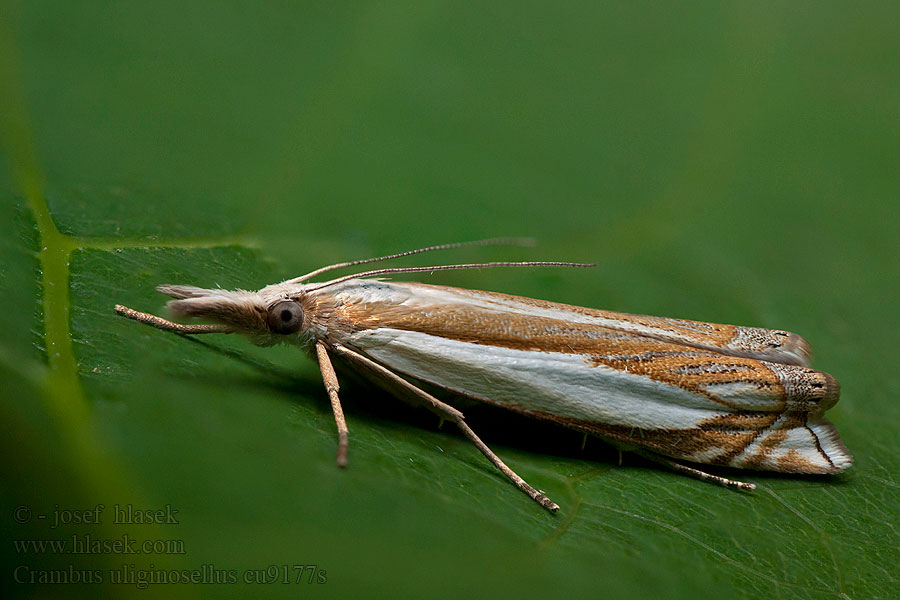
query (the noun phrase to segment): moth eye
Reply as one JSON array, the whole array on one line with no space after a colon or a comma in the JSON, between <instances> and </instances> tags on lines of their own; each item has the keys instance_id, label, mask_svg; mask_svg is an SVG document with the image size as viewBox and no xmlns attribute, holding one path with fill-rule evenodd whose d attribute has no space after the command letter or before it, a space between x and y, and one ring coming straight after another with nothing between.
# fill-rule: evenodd
<instances>
[{"instance_id":1,"label":"moth eye","mask_svg":"<svg viewBox=\"0 0 900 600\"><path fill-rule=\"evenodd\" d=\"M302 326L303 322L303 310L297 302L291 301L282 301L277 303L268 309L267 320L268 327L273 333L282 334L289 334L297 332Z\"/></svg>"}]
</instances>

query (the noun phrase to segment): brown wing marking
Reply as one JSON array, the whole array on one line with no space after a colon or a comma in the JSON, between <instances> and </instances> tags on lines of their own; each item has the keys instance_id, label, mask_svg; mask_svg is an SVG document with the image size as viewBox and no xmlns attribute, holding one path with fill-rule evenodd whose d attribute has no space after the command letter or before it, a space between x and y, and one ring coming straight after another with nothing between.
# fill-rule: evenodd
<instances>
[{"instance_id":1,"label":"brown wing marking","mask_svg":"<svg viewBox=\"0 0 900 600\"><path fill-rule=\"evenodd\" d=\"M754 409L771 411L790 410L824 410L837 402L840 387L830 375L803 367L773 363L719 353L615 330L601 326L459 304L435 304L413 308L402 303L368 302L345 304L335 310L349 330L359 330L383 327L418 332L469 343L528 351L582 355L592 363L643 376L707 397L732 410L744 410L751 399ZM721 392L726 384L744 384L749 396L733 398Z\"/></svg>"}]
</instances>

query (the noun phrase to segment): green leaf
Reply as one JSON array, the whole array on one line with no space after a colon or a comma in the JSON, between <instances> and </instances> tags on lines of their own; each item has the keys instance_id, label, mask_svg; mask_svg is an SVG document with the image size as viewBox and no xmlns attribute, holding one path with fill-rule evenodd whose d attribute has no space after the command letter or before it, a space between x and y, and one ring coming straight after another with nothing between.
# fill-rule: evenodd
<instances>
[{"instance_id":1,"label":"green leaf","mask_svg":"<svg viewBox=\"0 0 900 600\"><path fill-rule=\"evenodd\" d=\"M890 598L899 587L900 385L895 377L900 215L897 211L900 85L895 4L872 10L818 4L815 13L781 3L680 6L676 14L661 6L508 4L324 4L160 3L113 6L48 1L7 5L0 21L0 130L9 169L0 170L0 356L4 537L3 571L17 597L314 595L340 597L581 597ZM351 438L349 468L336 469L334 422L315 362L291 347L259 348L231 335L188 339L140 326L112 313L116 303L159 314L165 299L153 289L162 282L252 289L331 263L428 245L502 235L535 235L539 248L471 248L440 255L440 260L566 260L598 262L596 270L494 270L422 275L423 281L500 291L613 310L791 329L811 340L819 367L842 381L842 401L829 413L857 461L850 473L825 479L726 471L760 486L754 495L723 490L667 472L590 440L481 407L464 407L470 424L512 468L563 506L550 516L513 487L454 429L340 373ZM53 552L27 546L28 539L108 543L96 553ZM177 523L115 522L116 507L156 511ZM146 553L122 553L130 540L156 542ZM78 585L41 584L51 577L78 578Z\"/></svg>"}]
</instances>

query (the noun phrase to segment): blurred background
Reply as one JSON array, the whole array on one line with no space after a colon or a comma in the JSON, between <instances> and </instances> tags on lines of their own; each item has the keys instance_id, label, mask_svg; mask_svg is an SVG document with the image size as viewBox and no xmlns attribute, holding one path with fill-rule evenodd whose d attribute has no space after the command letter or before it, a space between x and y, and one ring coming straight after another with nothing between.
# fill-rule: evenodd
<instances>
[{"instance_id":1,"label":"blurred background","mask_svg":"<svg viewBox=\"0 0 900 600\"><path fill-rule=\"evenodd\" d=\"M900 540L895 532L900 466L896 365L900 128L900 10L895 3L548 3L69 2L37 1L0 3L0 253L3 491L3 585L17 597L295 596L488 597L694 597L875 598L896 594ZM187 340L114 317L114 303L159 313L164 301L153 286L166 282L253 289L327 264L434 244L508 235L535 237L536 248L470 248L405 263L534 260L596 261L595 270L489 270L425 275L417 280L526 295L597 308L795 330L811 340L819 367L843 382L843 400L830 413L858 463L847 475L827 479L724 472L760 485L755 495L736 494L665 472L590 440L473 407L469 422L511 466L564 507L551 517L513 488L456 432L345 375L351 467L334 468L335 427L316 366L293 348L258 349L237 338ZM177 515L172 523L114 523L116 505ZM97 552L29 545L29 540L108 540ZM123 553L130 540L145 552Z\"/></svg>"}]
</instances>

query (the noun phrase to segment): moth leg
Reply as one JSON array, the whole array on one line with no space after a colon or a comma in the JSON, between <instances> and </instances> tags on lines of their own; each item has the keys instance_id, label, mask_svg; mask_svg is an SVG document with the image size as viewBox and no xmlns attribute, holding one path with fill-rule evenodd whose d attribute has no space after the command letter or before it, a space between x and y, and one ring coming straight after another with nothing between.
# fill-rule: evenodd
<instances>
[{"instance_id":1,"label":"moth leg","mask_svg":"<svg viewBox=\"0 0 900 600\"><path fill-rule=\"evenodd\" d=\"M342 468L346 467L348 460L348 429L338 394L339 388L339 383L325 346L322 342L317 341L315 345L318 361L324 384L330 399L338 433L338 446L336 456L337 465Z\"/></svg>"},{"instance_id":2,"label":"moth leg","mask_svg":"<svg viewBox=\"0 0 900 600\"><path fill-rule=\"evenodd\" d=\"M538 490L532 487L513 471L494 453L483 442L463 420L456 422L457 426L461 429L465 436L470 439L481 452L522 491L543 507L552 512L556 512L559 508L559 506Z\"/></svg>"},{"instance_id":3,"label":"moth leg","mask_svg":"<svg viewBox=\"0 0 900 600\"><path fill-rule=\"evenodd\" d=\"M701 470L685 465L674 460L652 452L642 451L633 451L637 454L652 461L665 466L677 472L699 480L725 487L749 492L755 489L755 484L738 481L711 474Z\"/></svg>"},{"instance_id":4,"label":"moth leg","mask_svg":"<svg viewBox=\"0 0 900 600\"><path fill-rule=\"evenodd\" d=\"M146 324L161 330L184 334L227 333L232 333L232 329L229 326L220 324L198 324L188 325L176 323L148 313L144 313L121 305L115 305L114 309L116 313L127 318Z\"/></svg>"},{"instance_id":5,"label":"moth leg","mask_svg":"<svg viewBox=\"0 0 900 600\"><path fill-rule=\"evenodd\" d=\"M464 434L479 450L487 458L522 491L543 507L552 512L556 512L560 507L541 492L531 486L507 466L474 432L465 422L462 412L441 401L382 366L364 356L341 345L336 344L332 347L333 351L373 377L387 391L409 397L444 419L454 422Z\"/></svg>"},{"instance_id":6,"label":"moth leg","mask_svg":"<svg viewBox=\"0 0 900 600\"><path fill-rule=\"evenodd\" d=\"M333 344L330 348L334 353L342 357L368 375L376 382L387 391L397 395L406 400L412 401L416 405L423 406L441 418L455 423L463 419L463 413L415 386L386 368L366 357L340 344Z\"/></svg>"}]
</instances>

